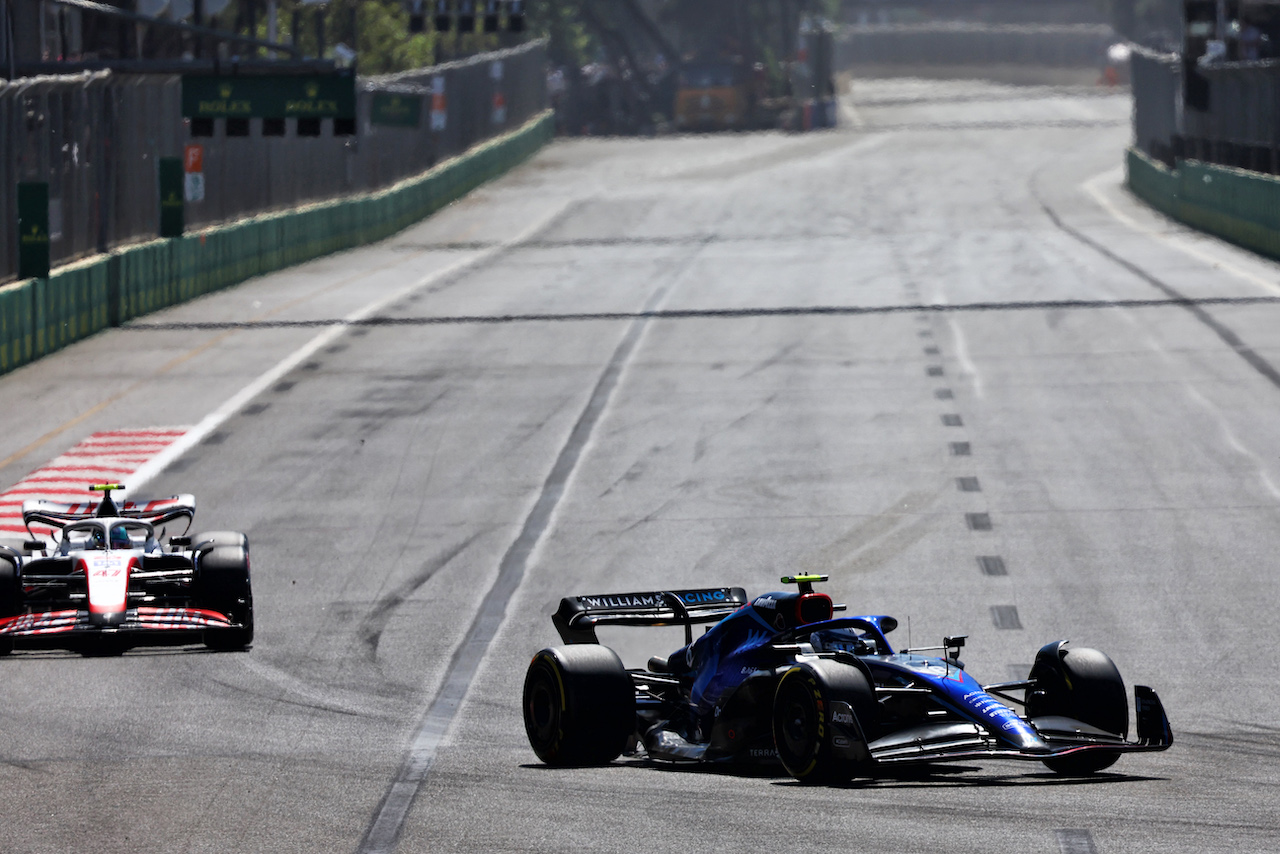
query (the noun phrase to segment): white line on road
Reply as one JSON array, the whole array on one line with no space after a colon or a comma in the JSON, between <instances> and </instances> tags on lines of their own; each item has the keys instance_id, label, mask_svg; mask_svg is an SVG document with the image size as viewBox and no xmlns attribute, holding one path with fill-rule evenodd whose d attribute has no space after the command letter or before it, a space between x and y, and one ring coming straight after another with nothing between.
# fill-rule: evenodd
<instances>
[{"instance_id":1,"label":"white line on road","mask_svg":"<svg viewBox=\"0 0 1280 854\"><path fill-rule=\"evenodd\" d=\"M367 319L380 311L422 289L480 263L527 240L565 211L576 200L566 200L511 239L478 252L432 273L401 289L385 295L350 313L316 336L245 386L175 442L137 471L128 486L133 493L159 474L193 447L206 438L268 388L341 335L353 324Z\"/></svg>"},{"instance_id":2,"label":"white line on road","mask_svg":"<svg viewBox=\"0 0 1280 854\"><path fill-rule=\"evenodd\" d=\"M1270 279L1247 270L1219 255L1197 247L1189 243L1186 235L1171 235L1144 225L1117 207L1104 193L1101 188L1102 183L1117 185L1123 174L1123 168L1117 167L1094 176L1081 184L1082 189L1113 218L1133 230L1164 243L1186 255L1245 281L1257 285L1274 294L1280 294L1280 286L1275 279Z\"/></svg>"},{"instance_id":3,"label":"white line on road","mask_svg":"<svg viewBox=\"0 0 1280 854\"><path fill-rule=\"evenodd\" d=\"M952 333L955 349L955 356L961 367L963 373L971 378L974 393L976 397L980 399L984 397L984 388L982 376L969 354L967 344L967 340L955 317L951 316L947 320Z\"/></svg>"}]
</instances>

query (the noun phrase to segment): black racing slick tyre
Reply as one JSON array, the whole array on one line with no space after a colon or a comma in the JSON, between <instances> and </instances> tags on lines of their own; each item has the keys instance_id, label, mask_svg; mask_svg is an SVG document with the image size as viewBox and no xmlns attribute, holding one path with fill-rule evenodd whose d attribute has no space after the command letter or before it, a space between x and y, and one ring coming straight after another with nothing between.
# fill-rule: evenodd
<instances>
[{"instance_id":1,"label":"black racing slick tyre","mask_svg":"<svg viewBox=\"0 0 1280 854\"><path fill-rule=\"evenodd\" d=\"M1074 719L1122 738L1128 736L1129 714L1126 690L1118 669L1108 656L1097 650L1085 648L1068 648L1059 642L1040 649L1029 676L1036 686L1028 693L1026 708L1027 717L1060 716ZM1117 761L1120 753L1108 751L1090 751L1082 753L1042 760L1045 765L1057 774L1076 776L1091 774L1109 767Z\"/></svg>"},{"instance_id":2,"label":"black racing slick tyre","mask_svg":"<svg viewBox=\"0 0 1280 854\"><path fill-rule=\"evenodd\" d=\"M238 626L231 628L209 628L203 632L203 641L206 647L216 650L243 650L252 642L254 633L253 603L247 543L243 545L217 545L201 551L197 558L195 606L224 614Z\"/></svg>"},{"instance_id":3,"label":"black racing slick tyre","mask_svg":"<svg viewBox=\"0 0 1280 854\"><path fill-rule=\"evenodd\" d=\"M619 756L636 730L635 693L632 679L615 651L595 643L543 649L533 657L527 672L523 692L524 723L531 747L542 761L552 766L592 766L608 764Z\"/></svg>"},{"instance_id":4,"label":"black racing slick tyre","mask_svg":"<svg viewBox=\"0 0 1280 854\"><path fill-rule=\"evenodd\" d=\"M872 761L866 747L869 733L879 724L873 683L861 668L840 662L818 661L800 664L787 671L779 681L774 698L773 725L775 745L779 759L788 773L802 783L837 783L870 773Z\"/></svg>"},{"instance_id":5,"label":"black racing slick tyre","mask_svg":"<svg viewBox=\"0 0 1280 854\"><path fill-rule=\"evenodd\" d=\"M17 563L11 558L4 556L0 556L0 617L16 616L24 611L22 590ZM7 636L0 636L0 656L11 654L13 648L13 638Z\"/></svg>"}]
</instances>

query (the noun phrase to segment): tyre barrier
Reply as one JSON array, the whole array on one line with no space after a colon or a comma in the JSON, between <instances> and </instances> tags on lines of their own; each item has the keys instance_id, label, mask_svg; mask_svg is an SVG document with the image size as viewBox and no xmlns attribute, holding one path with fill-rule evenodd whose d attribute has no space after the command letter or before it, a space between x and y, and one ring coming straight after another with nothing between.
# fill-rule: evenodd
<instances>
[{"instance_id":1,"label":"tyre barrier","mask_svg":"<svg viewBox=\"0 0 1280 854\"><path fill-rule=\"evenodd\" d=\"M265 214L173 238L148 241L55 269L47 279L30 279L0 287L0 373L8 372L107 328L240 282L332 253L382 240L421 220L531 157L554 136L554 115L547 110L514 131L484 143L419 175L377 192L322 202L287 211Z\"/></svg>"},{"instance_id":2,"label":"tyre barrier","mask_svg":"<svg viewBox=\"0 0 1280 854\"><path fill-rule=\"evenodd\" d=\"M1129 148L1126 158L1126 184L1134 194L1167 216L1251 250L1275 258L1280 258L1280 177L1192 160L1176 160L1173 170L1135 148Z\"/></svg>"}]
</instances>

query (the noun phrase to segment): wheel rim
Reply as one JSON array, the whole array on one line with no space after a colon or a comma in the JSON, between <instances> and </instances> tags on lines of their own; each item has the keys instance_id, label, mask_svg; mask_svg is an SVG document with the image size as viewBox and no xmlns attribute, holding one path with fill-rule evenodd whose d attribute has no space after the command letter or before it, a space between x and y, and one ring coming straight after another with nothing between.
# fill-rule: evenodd
<instances>
[{"instance_id":1,"label":"wheel rim","mask_svg":"<svg viewBox=\"0 0 1280 854\"><path fill-rule=\"evenodd\" d=\"M779 734L782 736L778 745L780 756L786 764L798 765L809 759L813 752L814 744L813 734L816 728L816 710L805 686L794 683L788 685L779 717Z\"/></svg>"}]
</instances>

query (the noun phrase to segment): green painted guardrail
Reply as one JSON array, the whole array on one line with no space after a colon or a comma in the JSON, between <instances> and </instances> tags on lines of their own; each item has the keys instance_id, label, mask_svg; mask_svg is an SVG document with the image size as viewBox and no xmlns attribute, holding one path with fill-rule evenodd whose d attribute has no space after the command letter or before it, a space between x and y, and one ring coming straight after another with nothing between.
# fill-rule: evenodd
<instances>
[{"instance_id":1,"label":"green painted guardrail","mask_svg":"<svg viewBox=\"0 0 1280 854\"><path fill-rule=\"evenodd\" d=\"M1126 157L1127 184L1134 193L1153 207L1170 217L1264 255L1280 259L1280 178L1255 172L1179 159L1174 170L1130 147Z\"/></svg>"},{"instance_id":2,"label":"green painted guardrail","mask_svg":"<svg viewBox=\"0 0 1280 854\"><path fill-rule=\"evenodd\" d=\"M420 175L376 193L327 201L288 211L268 214L174 238L150 241L56 269L48 279L30 279L0 288L0 373L7 372L111 326L231 285L328 254L381 240L421 220L531 156L554 136L554 117L548 110L511 133L487 142Z\"/></svg>"}]
</instances>

